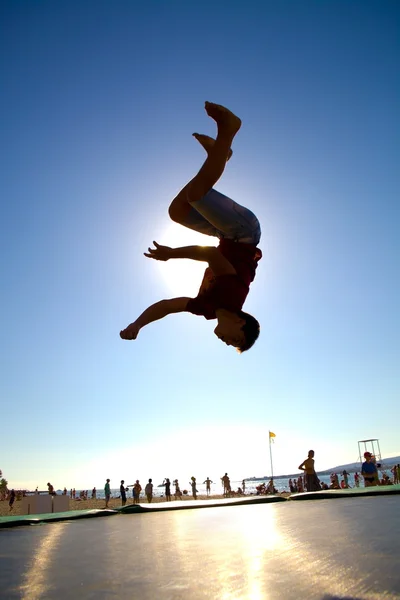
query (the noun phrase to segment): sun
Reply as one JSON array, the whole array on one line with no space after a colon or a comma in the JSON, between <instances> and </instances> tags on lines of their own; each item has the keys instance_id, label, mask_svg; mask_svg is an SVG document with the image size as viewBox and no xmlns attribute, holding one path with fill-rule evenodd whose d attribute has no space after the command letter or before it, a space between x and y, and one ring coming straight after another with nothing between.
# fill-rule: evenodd
<instances>
[{"instance_id":1,"label":"sun","mask_svg":"<svg viewBox=\"0 0 400 600\"><path fill-rule=\"evenodd\" d=\"M206 266L206 262L198 262L186 259L172 259L166 262L158 263L160 269L160 273L165 280L172 294L177 297L182 296L196 297L198 292ZM218 239L198 233L175 223L171 223L165 230L157 241L161 244L173 247L178 247L196 245L217 245Z\"/></svg>"}]
</instances>

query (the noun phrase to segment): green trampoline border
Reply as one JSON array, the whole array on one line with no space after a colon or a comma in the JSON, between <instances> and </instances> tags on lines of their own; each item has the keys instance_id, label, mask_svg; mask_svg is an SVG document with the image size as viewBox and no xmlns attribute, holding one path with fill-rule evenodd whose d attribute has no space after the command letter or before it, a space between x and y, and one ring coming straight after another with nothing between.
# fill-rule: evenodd
<instances>
[{"instance_id":1,"label":"green trampoline border","mask_svg":"<svg viewBox=\"0 0 400 600\"><path fill-rule=\"evenodd\" d=\"M166 503L144 504L130 505L116 509L119 513L127 514L149 512L156 512L180 510L200 509L203 508L214 508L226 506L233 506L253 504L259 504L281 502L285 502L288 500L284 497L270 495L272 496L258 496L234 499L221 499L213 501L209 500L203 502L194 500L192 501L181 501L175 504L164 502Z\"/></svg>"},{"instance_id":2,"label":"green trampoline border","mask_svg":"<svg viewBox=\"0 0 400 600\"><path fill-rule=\"evenodd\" d=\"M341 498L373 496L393 495L400 494L400 484L388 486L378 486L363 488L356 488L336 490L325 490L313 492L306 492L298 494L294 494L289 497L288 500L293 501L300 501L321 500L326 499Z\"/></svg>"},{"instance_id":3,"label":"green trampoline border","mask_svg":"<svg viewBox=\"0 0 400 600\"><path fill-rule=\"evenodd\" d=\"M286 498L278 496L270 496L268 497L252 497L237 499L227 499L215 501L183 501L179 504L156 503L152 505L130 505L113 509L98 509L74 511L68 511L60 513L53 513L34 515L24 515L0 517L0 529L13 527L33 525L41 525L59 522L72 521L80 519L104 517L121 514L127 514L159 512L167 512L171 511L229 506L264 503L286 502Z\"/></svg>"},{"instance_id":4,"label":"green trampoline border","mask_svg":"<svg viewBox=\"0 0 400 600\"><path fill-rule=\"evenodd\" d=\"M39 525L64 521L69 521L90 518L106 517L118 514L118 511L113 509L86 509L88 510L73 511L69 511L58 513L50 513L34 515L24 515L0 517L0 529L5 528L32 525Z\"/></svg>"}]
</instances>

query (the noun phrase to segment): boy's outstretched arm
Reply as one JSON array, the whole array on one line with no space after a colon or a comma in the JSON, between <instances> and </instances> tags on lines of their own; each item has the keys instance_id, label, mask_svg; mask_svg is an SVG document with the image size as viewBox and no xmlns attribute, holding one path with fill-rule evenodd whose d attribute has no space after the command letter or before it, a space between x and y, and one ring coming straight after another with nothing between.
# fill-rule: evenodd
<instances>
[{"instance_id":1,"label":"boy's outstretched arm","mask_svg":"<svg viewBox=\"0 0 400 600\"><path fill-rule=\"evenodd\" d=\"M173 258L188 259L199 261L207 262L216 276L232 274L236 274L236 271L232 264L228 261L216 247L212 246L191 246L176 248L172 248L160 245L154 241L155 248L149 248L148 253L144 253L146 257L161 261L166 261Z\"/></svg>"},{"instance_id":2,"label":"boy's outstretched arm","mask_svg":"<svg viewBox=\"0 0 400 600\"><path fill-rule=\"evenodd\" d=\"M135 340L139 332L143 327L152 322L163 318L169 314L181 312L185 311L188 301L191 299L187 297L180 297L172 299L159 301L148 308L140 315L136 321L132 323L126 328L120 332L120 338L127 340Z\"/></svg>"}]
</instances>

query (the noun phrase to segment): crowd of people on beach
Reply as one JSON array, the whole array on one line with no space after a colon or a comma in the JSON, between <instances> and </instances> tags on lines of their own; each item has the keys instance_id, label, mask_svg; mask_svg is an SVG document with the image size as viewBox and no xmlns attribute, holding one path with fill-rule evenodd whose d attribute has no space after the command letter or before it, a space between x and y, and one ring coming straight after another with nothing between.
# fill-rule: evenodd
<instances>
[{"instance_id":1,"label":"crowd of people on beach","mask_svg":"<svg viewBox=\"0 0 400 600\"><path fill-rule=\"evenodd\" d=\"M314 451L310 450L306 459L298 468L305 473L297 478L289 479L288 484L290 493L297 493L335 489L347 489L352 487L349 482L349 474L345 469L341 474L341 481L337 473L332 473L330 477L330 485L320 480L315 472L314 461ZM400 483L400 465L395 465L391 470L393 481L386 472L382 473L381 479L379 479L377 466L371 453L367 452L364 455L365 460L361 468L361 474L354 472L354 486L359 488L361 479L363 479L365 488L372 485L388 485ZM166 501L179 500L189 495L189 491L185 489L181 491L178 479L174 479L172 483L174 489L171 493L171 482L169 478L165 478L159 487L164 487ZM242 480L242 485L235 490L231 489L231 482L227 472L220 478L223 489L223 496L227 498L244 495L246 491L246 480ZM267 482L263 482L256 487L256 495L275 494L279 493L275 487L273 477ZM141 483L137 479L132 488L133 504L139 503L142 490ZM151 503L153 496L153 486L152 479L149 479L144 491L147 501ZM130 490L125 485L125 481L121 479L120 494L122 505L126 504L126 493ZM192 476L189 482L193 499L197 499L196 477ZM111 497L110 480L107 479L104 490L107 508ZM204 482L207 496L211 494L211 486L213 482L208 476Z\"/></svg>"},{"instance_id":2,"label":"crowd of people on beach","mask_svg":"<svg viewBox=\"0 0 400 600\"><path fill-rule=\"evenodd\" d=\"M163 482L157 487L163 487L166 501L176 500L180 500L185 496L190 496L189 490L185 489L181 490L178 479L173 479L172 485L170 478L164 478ZM226 498L244 494L246 482L242 480L242 487L239 487L236 491L231 489L230 478L226 472L221 478L221 482L223 489L223 496ZM139 480L136 480L132 486L131 484L133 501L134 505L139 503L142 491L142 487ZM149 478L145 486L144 493L148 502L151 503L153 499L154 489L152 478ZM125 481L121 480L119 491L119 497L124 507L127 500L127 494L129 491L129 486L125 487ZM111 480L107 478L104 488L105 508L108 508L111 497ZM191 490L191 495L196 501L198 493L196 477L192 476L188 482ZM202 482L206 487L206 495L210 497L211 491L211 486L214 482L208 477ZM173 487L173 491L171 491L171 484Z\"/></svg>"},{"instance_id":3,"label":"crowd of people on beach","mask_svg":"<svg viewBox=\"0 0 400 600\"><path fill-rule=\"evenodd\" d=\"M400 484L400 464L395 465L390 469L391 477L381 466L370 452L365 452L360 472L355 472L351 484L349 478L349 473L344 469L340 474L331 473L329 485L319 479L314 467L314 450L309 450L308 456L298 468L303 474L288 480L288 491L282 492L294 494L313 491L349 489L353 487L358 488L362 480L365 487L384 485ZM191 495L195 501L198 493L196 477L192 476L188 482L188 489L182 489L177 478L172 481L166 477L158 487L164 487L163 495L167 502L173 500L180 500ZM119 495L123 507L127 502L127 495L131 488L133 503L139 504L143 489L138 479L132 485L125 485L125 480L120 480ZM230 478L226 472L220 479L224 498L246 495L246 479L241 484L236 490L232 490ZM13 511L15 500L19 500L28 493L33 493L25 490L19 490L3 488L0 492L0 501L9 501L9 511ZM78 501L97 500L97 490L94 486L91 491L71 488L69 492L70 499ZM256 495L278 494L273 477L269 481L262 482L256 488ZM151 503L154 496L154 487L152 478L149 478L145 485L144 492L147 502ZM108 508L111 497L111 480L107 478L104 488L105 508ZM206 487L207 498L211 493L211 486L214 482L208 477L202 482ZM47 494L56 495L53 485L48 481L47 485ZM68 495L67 487L63 488L62 495ZM35 493L46 493L36 488ZM378 468L382 468L380 478Z\"/></svg>"}]
</instances>

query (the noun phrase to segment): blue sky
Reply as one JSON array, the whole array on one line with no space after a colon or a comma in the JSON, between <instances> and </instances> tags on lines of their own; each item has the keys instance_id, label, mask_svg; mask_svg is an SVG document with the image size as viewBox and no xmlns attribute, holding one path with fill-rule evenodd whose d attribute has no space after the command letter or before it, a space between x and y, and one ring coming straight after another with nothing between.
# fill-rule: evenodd
<instances>
[{"instance_id":1,"label":"blue sky","mask_svg":"<svg viewBox=\"0 0 400 600\"><path fill-rule=\"evenodd\" d=\"M1 6L2 133L1 308L2 470L13 487L43 487L49 479L57 487L99 487L107 476L116 484L121 479L209 477L215 480L227 470L233 479L269 473L268 430L275 431L274 472L292 473L311 447L315 449L317 470L356 460L358 439L379 438L383 455L399 455L399 169L399 4L393 1L313 2L117 2L7 2ZM204 152L190 136L193 131L214 135L216 128L203 109L205 99L227 105L244 120L234 144L234 155L216 188L252 209L261 220L263 258L244 309L260 319L263 332L254 348L241 356L223 345L212 333L215 324L189 314L173 315L142 330L136 342L122 342L118 333L153 302L177 295L195 295L202 268L183 260L162 265L142 256L153 239L175 246L217 243L169 222L168 203L201 166Z\"/></svg>"}]
</instances>

